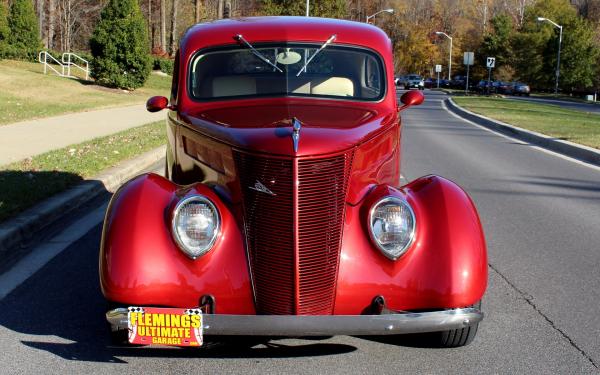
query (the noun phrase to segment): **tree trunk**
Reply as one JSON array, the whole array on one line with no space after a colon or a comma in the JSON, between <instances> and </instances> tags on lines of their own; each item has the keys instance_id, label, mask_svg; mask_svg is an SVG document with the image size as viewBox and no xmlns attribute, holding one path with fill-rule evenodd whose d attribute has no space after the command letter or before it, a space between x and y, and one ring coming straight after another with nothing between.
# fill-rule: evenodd
<instances>
[{"instance_id":1,"label":"tree trunk","mask_svg":"<svg viewBox=\"0 0 600 375\"><path fill-rule=\"evenodd\" d=\"M40 40L43 40L43 34L44 26L43 28L44 14L44 0L36 0L36 7L38 14L38 22L39 36Z\"/></svg>"},{"instance_id":2,"label":"tree trunk","mask_svg":"<svg viewBox=\"0 0 600 375\"><path fill-rule=\"evenodd\" d=\"M175 53L177 49L177 14L178 0L172 0L172 17L171 22L170 45L170 54L172 57Z\"/></svg>"},{"instance_id":3,"label":"tree trunk","mask_svg":"<svg viewBox=\"0 0 600 375\"><path fill-rule=\"evenodd\" d=\"M221 19L223 18L224 2L223 0L218 0L217 11L217 19Z\"/></svg>"},{"instance_id":4,"label":"tree trunk","mask_svg":"<svg viewBox=\"0 0 600 375\"><path fill-rule=\"evenodd\" d=\"M50 49L55 49L54 41L55 33L56 11L56 0L49 0L48 7L48 19L47 48Z\"/></svg>"},{"instance_id":5,"label":"tree trunk","mask_svg":"<svg viewBox=\"0 0 600 375\"><path fill-rule=\"evenodd\" d=\"M166 52L166 0L161 0L160 5L160 15L161 19L160 32L160 47L163 52Z\"/></svg>"},{"instance_id":6,"label":"tree trunk","mask_svg":"<svg viewBox=\"0 0 600 375\"><path fill-rule=\"evenodd\" d=\"M65 40L63 48L63 52L70 52L71 48L71 21L72 15L71 4L71 0L64 0L64 12L65 12L63 28L64 28L64 36L65 34L64 40Z\"/></svg>"},{"instance_id":7,"label":"tree trunk","mask_svg":"<svg viewBox=\"0 0 600 375\"><path fill-rule=\"evenodd\" d=\"M154 47L154 40L152 20L152 0L148 0L148 34L150 41L150 49L152 50Z\"/></svg>"},{"instance_id":8,"label":"tree trunk","mask_svg":"<svg viewBox=\"0 0 600 375\"><path fill-rule=\"evenodd\" d=\"M201 0L195 0L195 23L199 23L200 21L201 2Z\"/></svg>"}]
</instances>

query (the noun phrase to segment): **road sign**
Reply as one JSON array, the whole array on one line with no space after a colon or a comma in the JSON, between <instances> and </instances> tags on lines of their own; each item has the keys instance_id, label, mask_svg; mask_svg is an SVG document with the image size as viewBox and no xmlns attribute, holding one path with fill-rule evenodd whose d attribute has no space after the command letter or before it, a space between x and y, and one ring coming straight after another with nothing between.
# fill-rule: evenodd
<instances>
[{"instance_id":1,"label":"road sign","mask_svg":"<svg viewBox=\"0 0 600 375\"><path fill-rule=\"evenodd\" d=\"M486 64L487 68L494 68L495 66L495 57L487 57L487 61Z\"/></svg>"},{"instance_id":2,"label":"road sign","mask_svg":"<svg viewBox=\"0 0 600 375\"><path fill-rule=\"evenodd\" d=\"M439 64L435 66L435 72L437 73L442 72L442 65L439 65Z\"/></svg>"},{"instance_id":3,"label":"road sign","mask_svg":"<svg viewBox=\"0 0 600 375\"><path fill-rule=\"evenodd\" d=\"M474 52L464 52L464 65L468 65L467 66L475 64L474 63Z\"/></svg>"}]
</instances>

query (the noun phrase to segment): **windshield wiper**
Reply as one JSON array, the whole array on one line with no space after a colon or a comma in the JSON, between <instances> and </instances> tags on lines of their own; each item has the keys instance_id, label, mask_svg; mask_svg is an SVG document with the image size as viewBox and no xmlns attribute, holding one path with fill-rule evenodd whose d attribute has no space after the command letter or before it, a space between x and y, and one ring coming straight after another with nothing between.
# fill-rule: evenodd
<instances>
[{"instance_id":1,"label":"windshield wiper","mask_svg":"<svg viewBox=\"0 0 600 375\"><path fill-rule=\"evenodd\" d=\"M235 40L244 44L250 49L253 54L263 61L271 66L278 71L283 73L283 72L277 65L272 62L266 57L252 46L249 42L245 40L241 34L239 34L235 36L234 37Z\"/></svg>"},{"instance_id":2,"label":"windshield wiper","mask_svg":"<svg viewBox=\"0 0 600 375\"><path fill-rule=\"evenodd\" d=\"M303 70L306 72L306 69L309 64L314 58L315 56L336 39L336 34L333 34L313 55L305 62L304 66L300 69L296 75L297 77L301 74Z\"/></svg>"}]
</instances>

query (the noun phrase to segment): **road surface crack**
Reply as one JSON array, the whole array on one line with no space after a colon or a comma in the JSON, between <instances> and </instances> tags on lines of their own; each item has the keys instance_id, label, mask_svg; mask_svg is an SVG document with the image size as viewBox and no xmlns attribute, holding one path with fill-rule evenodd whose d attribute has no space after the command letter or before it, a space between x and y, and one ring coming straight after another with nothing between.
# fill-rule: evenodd
<instances>
[{"instance_id":1,"label":"road surface crack","mask_svg":"<svg viewBox=\"0 0 600 375\"><path fill-rule=\"evenodd\" d=\"M516 291L544 320L549 323L551 327L568 341L571 346L581 353L581 355L591 363L596 369L600 369L599 365L592 359L590 355L577 345L574 340L570 337L561 329L543 312L540 309L533 301L533 297L526 293L521 290L515 285L497 269L491 264L488 266L496 273Z\"/></svg>"}]
</instances>

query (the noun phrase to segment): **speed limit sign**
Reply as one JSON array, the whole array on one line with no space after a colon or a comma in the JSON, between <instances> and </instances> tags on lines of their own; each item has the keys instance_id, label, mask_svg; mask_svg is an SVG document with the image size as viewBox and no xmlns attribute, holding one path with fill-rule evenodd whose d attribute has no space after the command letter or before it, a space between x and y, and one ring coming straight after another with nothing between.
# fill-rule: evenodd
<instances>
[{"instance_id":1,"label":"speed limit sign","mask_svg":"<svg viewBox=\"0 0 600 375\"><path fill-rule=\"evenodd\" d=\"M487 57L487 68L494 68L495 66L495 57Z\"/></svg>"}]
</instances>

